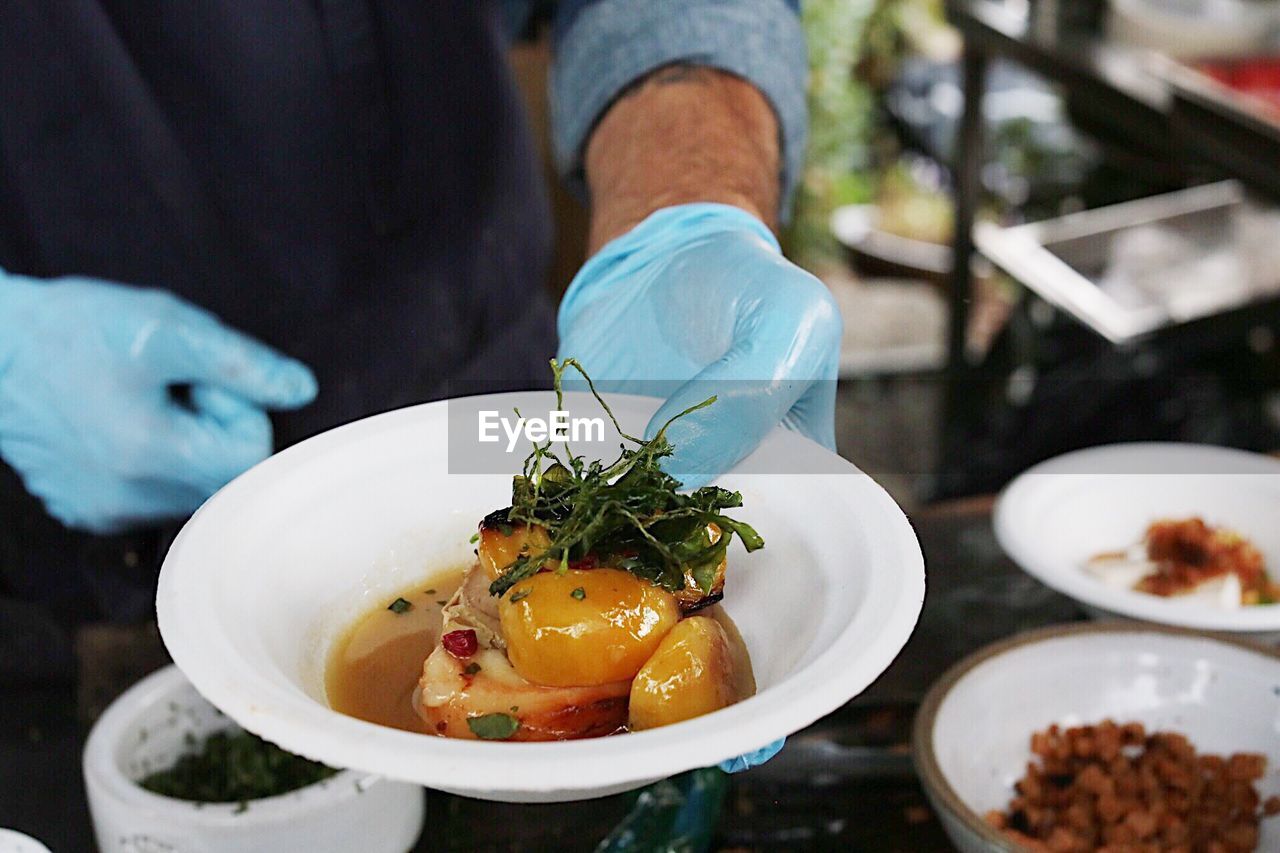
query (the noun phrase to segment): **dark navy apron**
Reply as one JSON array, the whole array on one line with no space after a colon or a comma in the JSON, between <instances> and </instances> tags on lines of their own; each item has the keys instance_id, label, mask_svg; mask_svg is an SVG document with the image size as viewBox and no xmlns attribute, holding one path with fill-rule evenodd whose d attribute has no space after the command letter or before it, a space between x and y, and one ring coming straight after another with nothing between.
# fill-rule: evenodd
<instances>
[{"instance_id":1,"label":"dark navy apron","mask_svg":"<svg viewBox=\"0 0 1280 853\"><path fill-rule=\"evenodd\" d=\"M449 379L479 379L518 387L545 382L545 360L554 350L552 309L541 288L550 246L550 217L516 91L508 77L496 15L488 2L469 0L10 0L0 5L0 268L41 277L76 274L169 289L315 368L322 392L314 406L274 419L282 446L352 418L445 395ZM155 569L165 543L153 535L99 538L69 532L49 519L6 467L0 473L0 566L8 594L43 602L66 620L140 617L150 611Z\"/></svg>"}]
</instances>

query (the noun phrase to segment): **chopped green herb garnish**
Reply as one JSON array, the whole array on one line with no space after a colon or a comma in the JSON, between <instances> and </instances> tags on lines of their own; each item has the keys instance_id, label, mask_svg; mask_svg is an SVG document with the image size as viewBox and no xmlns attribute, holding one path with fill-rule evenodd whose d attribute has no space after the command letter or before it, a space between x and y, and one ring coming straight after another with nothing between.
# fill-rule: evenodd
<instances>
[{"instance_id":1,"label":"chopped green herb garnish","mask_svg":"<svg viewBox=\"0 0 1280 853\"><path fill-rule=\"evenodd\" d=\"M586 594L584 588L579 587L572 590L570 594L572 598L580 601L586 598Z\"/></svg>"},{"instance_id":2,"label":"chopped green herb garnish","mask_svg":"<svg viewBox=\"0 0 1280 853\"><path fill-rule=\"evenodd\" d=\"M469 728L478 738L488 740L504 740L510 738L520 727L520 721L509 714L501 713L494 713L468 718L467 723Z\"/></svg>"},{"instance_id":3,"label":"chopped green herb garnish","mask_svg":"<svg viewBox=\"0 0 1280 853\"><path fill-rule=\"evenodd\" d=\"M519 706L515 705L511 706L510 707L510 711L514 713L515 712L519 711Z\"/></svg>"},{"instance_id":4,"label":"chopped green herb garnish","mask_svg":"<svg viewBox=\"0 0 1280 853\"><path fill-rule=\"evenodd\" d=\"M248 801L281 794L316 783L334 775L337 771L327 766L289 753L251 733L240 731L224 731L210 735L197 750L181 757L170 768L147 775L138 783L145 789L171 798L204 803L240 803L237 814L248 808Z\"/></svg>"},{"instance_id":5,"label":"chopped green herb garnish","mask_svg":"<svg viewBox=\"0 0 1280 853\"><path fill-rule=\"evenodd\" d=\"M505 534L517 522L544 527L551 542L539 553L520 554L490 585L491 595L502 596L517 582L531 576L550 561L564 573L573 562L592 554L600 564L622 568L673 592L684 589L686 568L702 592L710 593L716 571L735 533L749 552L763 547L764 541L751 526L723 515L722 510L742 506L742 494L717 487L704 487L687 494L680 492L681 483L661 470L660 462L674 453L666 434L672 422L716 402L714 396L675 415L648 441L625 433L577 359L551 360L558 409L563 409L563 373L572 366L581 376L625 442L615 462L588 461L566 450L562 460L549 440L534 445L521 474L514 477L511 506L496 527ZM722 533L713 544L706 528L714 522Z\"/></svg>"},{"instance_id":6,"label":"chopped green herb garnish","mask_svg":"<svg viewBox=\"0 0 1280 853\"><path fill-rule=\"evenodd\" d=\"M398 615L407 612L413 608L412 603L402 597L397 597L386 609Z\"/></svg>"},{"instance_id":7,"label":"chopped green herb garnish","mask_svg":"<svg viewBox=\"0 0 1280 853\"><path fill-rule=\"evenodd\" d=\"M430 588L430 589L425 590L425 594L430 595L434 595L438 591L434 588Z\"/></svg>"},{"instance_id":8,"label":"chopped green herb garnish","mask_svg":"<svg viewBox=\"0 0 1280 853\"><path fill-rule=\"evenodd\" d=\"M447 600L436 600L436 604L443 607L447 605Z\"/></svg>"},{"instance_id":9,"label":"chopped green herb garnish","mask_svg":"<svg viewBox=\"0 0 1280 853\"><path fill-rule=\"evenodd\" d=\"M513 593L509 602L513 604L523 600L529 596L530 592L528 589L523 589Z\"/></svg>"},{"instance_id":10,"label":"chopped green herb garnish","mask_svg":"<svg viewBox=\"0 0 1280 853\"><path fill-rule=\"evenodd\" d=\"M477 532L471 536L469 540L469 544L475 544L479 541L481 533Z\"/></svg>"},{"instance_id":11,"label":"chopped green herb garnish","mask_svg":"<svg viewBox=\"0 0 1280 853\"><path fill-rule=\"evenodd\" d=\"M466 675L474 675L480 672L482 668L478 662L472 662L463 670Z\"/></svg>"}]
</instances>

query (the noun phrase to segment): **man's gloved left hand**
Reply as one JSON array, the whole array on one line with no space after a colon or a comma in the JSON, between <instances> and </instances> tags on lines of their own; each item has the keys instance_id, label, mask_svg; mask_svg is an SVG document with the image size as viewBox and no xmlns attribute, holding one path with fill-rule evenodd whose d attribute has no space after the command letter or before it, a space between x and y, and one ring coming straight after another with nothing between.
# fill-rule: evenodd
<instances>
[{"instance_id":1,"label":"man's gloved left hand","mask_svg":"<svg viewBox=\"0 0 1280 853\"><path fill-rule=\"evenodd\" d=\"M690 204L659 210L622 236L608 243L586 263L570 286L559 309L559 357L576 357L595 378L607 384L648 379L677 386L649 423L645 435L652 436L670 417L716 393L717 404L676 421L667 432L677 451L665 467L687 487L694 488L729 470L781 422L834 450L834 404L842 325L838 309L827 288L816 278L785 260L773 235L762 222L741 209L721 204ZM781 747L781 741L720 765L733 773L769 760Z\"/></svg>"},{"instance_id":2,"label":"man's gloved left hand","mask_svg":"<svg viewBox=\"0 0 1280 853\"><path fill-rule=\"evenodd\" d=\"M272 452L272 428L266 410L297 408L313 400L317 390L315 377L304 365L221 323L210 313L168 293L85 278L36 279L0 272L0 456L20 475L29 492L42 501L50 514L70 527L106 534L191 514L210 494ZM188 388L187 400L178 400L172 392L177 385Z\"/></svg>"}]
</instances>

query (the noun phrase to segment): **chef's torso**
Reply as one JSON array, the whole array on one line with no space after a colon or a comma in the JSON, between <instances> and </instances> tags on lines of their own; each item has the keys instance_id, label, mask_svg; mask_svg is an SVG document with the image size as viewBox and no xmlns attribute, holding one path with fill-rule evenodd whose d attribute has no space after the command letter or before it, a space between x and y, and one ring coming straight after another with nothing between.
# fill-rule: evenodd
<instances>
[{"instance_id":1,"label":"chef's torso","mask_svg":"<svg viewBox=\"0 0 1280 853\"><path fill-rule=\"evenodd\" d=\"M545 375L545 358L555 350L551 308L540 287L550 245L549 215L516 91L510 82L491 4L470 0L19 0L0 4L0 268L41 277L76 274L168 289L314 367L322 392L313 407L275 419L281 445L354 417L446 394L448 379L481 378L528 386ZM56 524L31 517L31 498L14 494L12 472L4 471L8 494L0 538L12 538L19 512L27 518L29 542L44 542ZM9 541L23 561L50 559ZM14 554L0 553L7 574L13 575ZM45 585L59 568L42 566ZM82 536L64 540L83 549Z\"/></svg>"}]
</instances>

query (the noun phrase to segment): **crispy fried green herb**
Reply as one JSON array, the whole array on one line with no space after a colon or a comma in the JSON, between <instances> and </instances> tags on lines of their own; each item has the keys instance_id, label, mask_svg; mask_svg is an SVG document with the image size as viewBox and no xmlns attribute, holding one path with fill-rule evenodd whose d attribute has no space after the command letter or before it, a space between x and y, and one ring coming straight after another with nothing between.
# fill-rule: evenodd
<instances>
[{"instance_id":1,"label":"crispy fried green herb","mask_svg":"<svg viewBox=\"0 0 1280 853\"><path fill-rule=\"evenodd\" d=\"M142 787L155 793L177 799L209 803L245 802L285 793L326 779L338 772L332 768L289 753L251 733L240 731L224 731L211 734L197 751L182 756L171 768L150 774L139 782Z\"/></svg>"},{"instance_id":2,"label":"crispy fried green herb","mask_svg":"<svg viewBox=\"0 0 1280 853\"><path fill-rule=\"evenodd\" d=\"M742 506L742 494L717 487L704 487L687 494L680 492L681 483L661 470L660 463L674 451L665 434L673 421L715 403L714 396L674 416L648 441L625 433L577 359L551 360L558 409L563 409L563 373L572 366L583 378L625 442L613 464L586 460L565 448L565 460L556 455L550 440L536 445L513 482L512 502L504 522L535 524L546 529L551 542L543 552L518 556L490 586L491 595L502 596L518 581L533 575L546 561L557 561L562 574L575 561L593 554L601 564L619 567L672 591L684 589L686 565L703 593L710 592L716 569L735 533L749 552L763 547L763 540L751 526L722 515L721 510ZM711 522L719 526L722 536L713 544L706 530Z\"/></svg>"},{"instance_id":3,"label":"crispy fried green herb","mask_svg":"<svg viewBox=\"0 0 1280 853\"><path fill-rule=\"evenodd\" d=\"M407 612L413 608L412 603L402 597L397 597L386 609L398 615Z\"/></svg>"},{"instance_id":4,"label":"crispy fried green herb","mask_svg":"<svg viewBox=\"0 0 1280 853\"><path fill-rule=\"evenodd\" d=\"M492 713L467 719L468 728L480 739L493 740L504 740L510 738L520 727L520 721L509 714L501 713Z\"/></svg>"}]
</instances>

